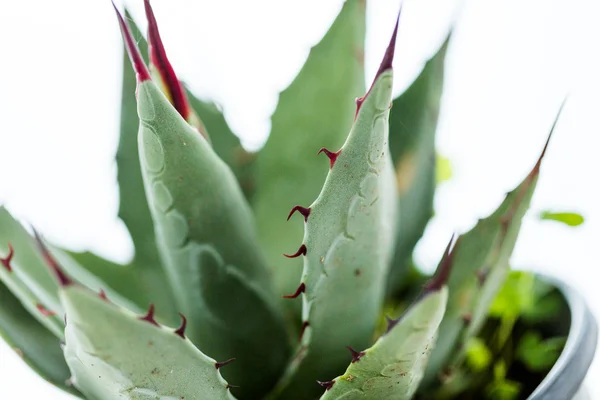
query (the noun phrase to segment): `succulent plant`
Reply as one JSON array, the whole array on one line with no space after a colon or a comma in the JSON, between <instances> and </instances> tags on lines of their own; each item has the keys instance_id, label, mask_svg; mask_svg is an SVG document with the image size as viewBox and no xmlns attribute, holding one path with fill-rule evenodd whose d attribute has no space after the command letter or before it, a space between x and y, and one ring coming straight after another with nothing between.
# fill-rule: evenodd
<instances>
[{"instance_id":1,"label":"succulent plant","mask_svg":"<svg viewBox=\"0 0 600 400\"><path fill-rule=\"evenodd\" d=\"M91 253L74 253L46 241L37 232L26 229L4 208L0 209L0 334L40 376L77 397L91 399L406 399L443 393L457 394L472 382L461 374L468 362L469 344L476 340L488 318L490 307L509 276L509 259L534 192L544 152L524 180L491 215L449 243L435 274L422 285L410 281L412 252L432 214L436 171L435 134L443 83L444 62L450 34L413 83L397 99L392 99L394 50L400 15L370 89L362 88L365 1L347 0L327 34L313 50L294 82L282 94L272 120L272 132L264 148L254 154L244 150L215 105L197 100L178 78L167 57L149 0L145 0L148 29L149 69L138 46L145 47L138 31L116 10L132 70L124 71L121 135L117 157L120 204L119 215L130 231L136 255L129 265L118 265ZM409 285L420 293L402 307L398 293ZM379 328L387 303L397 306L383 331ZM353 107L348 101L362 94Z\"/></svg>"}]
</instances>

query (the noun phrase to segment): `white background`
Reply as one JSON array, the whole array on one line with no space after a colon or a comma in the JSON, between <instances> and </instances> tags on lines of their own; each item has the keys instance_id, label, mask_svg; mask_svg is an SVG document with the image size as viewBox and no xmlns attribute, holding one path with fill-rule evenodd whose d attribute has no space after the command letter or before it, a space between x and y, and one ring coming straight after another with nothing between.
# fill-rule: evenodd
<instances>
[{"instance_id":1,"label":"white background","mask_svg":"<svg viewBox=\"0 0 600 400\"><path fill-rule=\"evenodd\" d=\"M513 267L543 271L567 280L585 296L596 314L600 317L600 279L598 250L600 245L600 138L600 2L589 0L464 0L459 14L456 2L437 0L406 0L396 51L396 93L404 89L440 44L453 18L457 23L447 59L446 81L438 139L438 150L453 161L453 179L440 187L436 200L436 216L418 247L418 259L431 270L452 232L463 232L497 206L505 193L521 181L536 160L564 94L571 93L547 154L531 211L525 223L513 259ZM30 0L1 2L0 11L0 200L14 213L36 225L48 238L77 250L90 249L124 262L131 254L131 244L122 223L116 219L118 197L114 161L118 132L122 43L110 1ZM277 93L289 84L305 60L310 47L319 41L339 10L342 0L247 0L153 0L166 48L178 74L201 96L219 102L236 133L253 149L262 146L269 129L269 118L277 102ZM67 399L65 395L36 377L3 342L0 346L0 399ZM398 5L398 0L372 0L368 2L367 81L371 80L390 34ZM576 211L586 216L585 224L575 229L536 219L536 214L545 209ZM143 28L143 0L128 1ZM588 383L593 399L600 398L600 385ZM588 376L600 376L600 362L596 361Z\"/></svg>"}]
</instances>

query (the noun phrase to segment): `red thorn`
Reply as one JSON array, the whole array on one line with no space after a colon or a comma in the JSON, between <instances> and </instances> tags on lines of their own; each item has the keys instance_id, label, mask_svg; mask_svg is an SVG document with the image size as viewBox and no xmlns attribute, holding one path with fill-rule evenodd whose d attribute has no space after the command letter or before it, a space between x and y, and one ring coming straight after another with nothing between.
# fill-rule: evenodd
<instances>
[{"instance_id":1,"label":"red thorn","mask_svg":"<svg viewBox=\"0 0 600 400\"><path fill-rule=\"evenodd\" d=\"M240 388L241 386L236 385L226 384L226 389L236 388Z\"/></svg>"},{"instance_id":2,"label":"red thorn","mask_svg":"<svg viewBox=\"0 0 600 400\"><path fill-rule=\"evenodd\" d=\"M307 327L310 325L309 321L304 321L301 327L299 338L300 342L301 341L305 332Z\"/></svg>"},{"instance_id":3,"label":"red thorn","mask_svg":"<svg viewBox=\"0 0 600 400\"><path fill-rule=\"evenodd\" d=\"M461 318L465 325L469 325L470 324L472 319L472 315L469 313L462 315Z\"/></svg>"},{"instance_id":4,"label":"red thorn","mask_svg":"<svg viewBox=\"0 0 600 400\"><path fill-rule=\"evenodd\" d=\"M291 255L284 254L285 257L290 258L295 258L301 255L306 255L307 251L307 249L305 245L303 243L295 254Z\"/></svg>"},{"instance_id":5,"label":"red thorn","mask_svg":"<svg viewBox=\"0 0 600 400\"><path fill-rule=\"evenodd\" d=\"M99 296L102 299L106 301L108 301L108 299L104 290L105 289L100 289Z\"/></svg>"},{"instance_id":6,"label":"red thorn","mask_svg":"<svg viewBox=\"0 0 600 400\"><path fill-rule=\"evenodd\" d=\"M287 218L288 222L289 220L293 214L293 213L297 211L301 213L304 217L305 222L307 222L309 216L311 211L311 208L307 208L297 205L293 207L288 216Z\"/></svg>"},{"instance_id":7,"label":"red thorn","mask_svg":"<svg viewBox=\"0 0 600 400\"><path fill-rule=\"evenodd\" d=\"M378 70L368 91L363 97L356 99L356 103L357 107L356 109L355 118L356 118L365 98L367 97L373 86L376 80L386 71L392 69L392 67L395 51L397 34L398 30L401 10L400 8L397 18L395 26L389 43Z\"/></svg>"},{"instance_id":8,"label":"red thorn","mask_svg":"<svg viewBox=\"0 0 600 400\"><path fill-rule=\"evenodd\" d=\"M294 299L298 297L301 293L304 293L306 288L305 283L301 283L294 293L295 294L281 296L284 298L289 299Z\"/></svg>"},{"instance_id":9,"label":"red thorn","mask_svg":"<svg viewBox=\"0 0 600 400\"><path fill-rule=\"evenodd\" d=\"M223 362L217 362L216 361L215 366L217 370L226 365L236 360L236 358L231 358Z\"/></svg>"},{"instance_id":10,"label":"red thorn","mask_svg":"<svg viewBox=\"0 0 600 400\"><path fill-rule=\"evenodd\" d=\"M8 255L4 258L0 258L0 261L5 268L6 268L8 272L12 272L11 262L14 255L14 248L13 248L11 243L8 243L8 247L9 251Z\"/></svg>"},{"instance_id":11,"label":"red thorn","mask_svg":"<svg viewBox=\"0 0 600 400\"><path fill-rule=\"evenodd\" d=\"M159 324L155 321L154 316L155 308L154 304L150 304L147 314L145 316L137 318L139 319L139 320L148 322L156 326L159 326Z\"/></svg>"},{"instance_id":12,"label":"red thorn","mask_svg":"<svg viewBox=\"0 0 600 400\"><path fill-rule=\"evenodd\" d=\"M180 327L173 332L182 338L185 339L185 331L187 324L187 320L185 316L183 314L179 313L180 318L181 316L182 321Z\"/></svg>"},{"instance_id":13,"label":"red thorn","mask_svg":"<svg viewBox=\"0 0 600 400\"><path fill-rule=\"evenodd\" d=\"M352 359L351 363L354 363L360 360L366 353L362 351L360 352L359 352L355 350L351 347L350 346L346 346L346 348L350 351L352 355Z\"/></svg>"},{"instance_id":14,"label":"red thorn","mask_svg":"<svg viewBox=\"0 0 600 400\"><path fill-rule=\"evenodd\" d=\"M384 72L387 70L392 69L392 67L395 51L397 34L398 30L400 17L401 13L401 8L398 13L397 20L391 38L385 53L375 77L374 81Z\"/></svg>"},{"instance_id":15,"label":"red thorn","mask_svg":"<svg viewBox=\"0 0 600 400\"><path fill-rule=\"evenodd\" d=\"M460 238L458 239L456 244L452 250L452 252L450 251L455 235L453 234L447 246L443 257L437 269L434 277L430 281L426 283L424 288L426 293L439 290L445 285L449 277L453 264L453 260L455 252L456 246L460 240Z\"/></svg>"},{"instance_id":16,"label":"red thorn","mask_svg":"<svg viewBox=\"0 0 600 400\"><path fill-rule=\"evenodd\" d=\"M333 168L334 164L337 159L337 158L341 152L341 149L336 152L332 152L328 150L325 148L321 148L317 154L317 155L322 153L323 152L330 160L330 168Z\"/></svg>"},{"instance_id":17,"label":"red thorn","mask_svg":"<svg viewBox=\"0 0 600 400\"><path fill-rule=\"evenodd\" d=\"M182 85L178 79L172 66L168 59L159 31L157 22L149 0L145 0L145 10L148 22L148 41L150 58L151 62L157 69L161 76L170 95L174 107L184 119L188 119L190 111L190 107L188 99Z\"/></svg>"},{"instance_id":18,"label":"red thorn","mask_svg":"<svg viewBox=\"0 0 600 400\"><path fill-rule=\"evenodd\" d=\"M532 171L530 175L535 175L539 173L540 167L547 150L547 148L555 130L558 121L564 107L566 101L566 97L561 104L554 120L547 139L541 154Z\"/></svg>"},{"instance_id":19,"label":"red thorn","mask_svg":"<svg viewBox=\"0 0 600 400\"><path fill-rule=\"evenodd\" d=\"M36 307L40 313L44 316L48 317L55 316L56 314L56 312L49 310L39 303L38 304L37 302Z\"/></svg>"},{"instance_id":20,"label":"red thorn","mask_svg":"<svg viewBox=\"0 0 600 400\"><path fill-rule=\"evenodd\" d=\"M38 232L34 229L35 240L36 240L39 249L46 262L53 272L60 286L65 287L73 284L74 283L64 272L50 253L44 244L41 237Z\"/></svg>"},{"instance_id":21,"label":"red thorn","mask_svg":"<svg viewBox=\"0 0 600 400\"><path fill-rule=\"evenodd\" d=\"M315 381L321 386L325 388L327 391L331 389L335 383L335 381L317 381L319 380Z\"/></svg>"},{"instance_id":22,"label":"red thorn","mask_svg":"<svg viewBox=\"0 0 600 400\"><path fill-rule=\"evenodd\" d=\"M385 316L386 320L388 326L387 327L386 333L388 333L397 325L400 320L400 318L396 319L393 319L388 316Z\"/></svg>"},{"instance_id":23,"label":"red thorn","mask_svg":"<svg viewBox=\"0 0 600 400\"><path fill-rule=\"evenodd\" d=\"M133 38L128 25L113 1L113 6L117 14L120 27L127 51L137 76L137 80L140 82L151 80L151 76L141 55L138 46Z\"/></svg>"}]
</instances>

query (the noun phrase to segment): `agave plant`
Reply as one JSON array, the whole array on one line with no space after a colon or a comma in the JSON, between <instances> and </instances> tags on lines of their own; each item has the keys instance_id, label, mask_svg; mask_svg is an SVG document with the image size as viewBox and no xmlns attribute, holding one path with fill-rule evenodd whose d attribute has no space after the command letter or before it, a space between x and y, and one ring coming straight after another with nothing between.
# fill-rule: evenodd
<instances>
[{"instance_id":1,"label":"agave plant","mask_svg":"<svg viewBox=\"0 0 600 400\"><path fill-rule=\"evenodd\" d=\"M124 70L121 136L117 157L120 204L119 215L129 229L135 248L135 258L127 265L117 265L91 253L74 253L46 241L35 231L31 234L4 209L0 210L0 249L4 255L0 269L0 334L43 378L77 397L91 399L406 399L442 393L458 394L464 381L468 343L479 335L493 301L509 274L508 262L537 182L543 154L523 181L489 217L480 220L473 229L450 241L433 277L415 276L411 253L432 214L436 167L434 139L443 81L444 60L450 34L411 86L396 99L392 99L394 49L400 16L369 90L362 87L364 73L361 56L365 27L365 2L347 0L325 37L314 48L295 81L282 94L272 120L272 132L264 148L254 154L244 150L214 105L197 100L177 77L167 57L149 1L145 0L148 29L149 69L137 45L139 34L115 8L133 72ZM406 287L419 292L407 307L398 299ZM384 304L397 307L386 318ZM354 107L349 101L360 94Z\"/></svg>"}]
</instances>

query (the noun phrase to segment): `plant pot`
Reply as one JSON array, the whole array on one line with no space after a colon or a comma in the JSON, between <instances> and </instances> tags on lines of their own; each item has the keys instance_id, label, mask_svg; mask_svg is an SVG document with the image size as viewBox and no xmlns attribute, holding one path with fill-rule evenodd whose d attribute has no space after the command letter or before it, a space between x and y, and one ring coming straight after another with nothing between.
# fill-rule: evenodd
<instances>
[{"instance_id":1,"label":"plant pot","mask_svg":"<svg viewBox=\"0 0 600 400\"><path fill-rule=\"evenodd\" d=\"M565 324L569 324L567 340L564 348L558 360L540 384L529 396L527 400L583 400L590 398L583 389L582 384L593 360L598 341L598 328L597 321L581 295L569 285L562 281L539 274L539 278L556 287L563 296L569 308L569 314L568 319L562 317Z\"/></svg>"}]
</instances>

